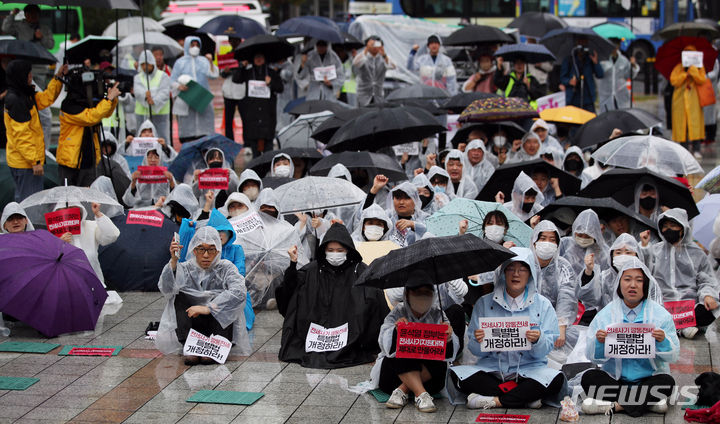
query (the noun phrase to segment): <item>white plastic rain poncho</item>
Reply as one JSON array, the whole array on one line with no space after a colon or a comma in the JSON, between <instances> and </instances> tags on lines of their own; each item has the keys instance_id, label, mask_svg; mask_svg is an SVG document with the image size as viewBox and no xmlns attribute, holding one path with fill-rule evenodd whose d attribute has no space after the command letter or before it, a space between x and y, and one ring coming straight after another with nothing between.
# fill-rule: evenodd
<instances>
[{"instance_id":1,"label":"white plastic rain poncho","mask_svg":"<svg viewBox=\"0 0 720 424\"><path fill-rule=\"evenodd\" d=\"M200 38L195 36L187 36L184 43L184 55L177 59L172 69L171 82L173 101L173 114L178 115L178 130L180 138L195 137L199 138L208 134L214 133L214 114L212 102L208 105L204 111L197 111L189 107L179 96L179 85L190 80L194 81L205 89L210 90L208 78L214 79L219 76L218 69L214 66L203 56L193 57L188 51L193 40L201 43Z\"/></svg>"},{"instance_id":2,"label":"white plastic rain poncho","mask_svg":"<svg viewBox=\"0 0 720 424\"><path fill-rule=\"evenodd\" d=\"M597 91L599 104L598 109L599 113L605 112L609 110L631 108L631 103L630 93L627 83L630 79L635 77L638 73L640 69L639 65L632 66L629 60L620 52L614 60L612 57L599 62L604 74L603 78L596 78Z\"/></svg>"},{"instance_id":3,"label":"white plastic rain poncho","mask_svg":"<svg viewBox=\"0 0 720 424\"><path fill-rule=\"evenodd\" d=\"M240 174L238 186L238 191L242 191L242 185L247 181L253 181L257 182L259 186L258 190L258 194L255 198L253 201L256 207L259 207L259 204L257 204L257 198L259 194L263 189L263 185L262 180L254 170L250 169L246 169Z\"/></svg>"},{"instance_id":4,"label":"white plastic rain poncho","mask_svg":"<svg viewBox=\"0 0 720 424\"><path fill-rule=\"evenodd\" d=\"M256 208L246 195L238 192L234 192L229 195L222 207L218 208L218 210L221 214L229 219L233 218L236 216L231 217L228 208L230 204L236 202L244 205L249 209L244 213L239 216L245 216L249 213L256 212Z\"/></svg>"},{"instance_id":5,"label":"white plastic rain poncho","mask_svg":"<svg viewBox=\"0 0 720 424\"><path fill-rule=\"evenodd\" d=\"M280 209L279 204L273 189L269 187L261 190L255 202L256 209L259 210L261 206L265 205L274 207L278 211L278 215L275 219L283 221L283 216L279 214Z\"/></svg>"},{"instance_id":6,"label":"white plastic rain poncho","mask_svg":"<svg viewBox=\"0 0 720 424\"><path fill-rule=\"evenodd\" d=\"M685 209L674 208L662 213L658 219L658 228L660 228L663 220L670 219L681 225L684 233L678 245L675 246L666 241L664 235L660 234L661 241L641 248L646 260L650 264L650 268L660 287L665 301L684 300L694 300L701 304L707 295L717 300L720 288L709 258L700 247L693 242L692 233Z\"/></svg>"},{"instance_id":7,"label":"white plastic rain poncho","mask_svg":"<svg viewBox=\"0 0 720 424\"><path fill-rule=\"evenodd\" d=\"M418 189L423 188L427 188L430 193L431 199L421 210L430 216L449 203L449 197L444 193L435 193L435 187L430 182L426 174L420 173L412 179L412 184L416 186Z\"/></svg>"},{"instance_id":8,"label":"white plastic rain poncho","mask_svg":"<svg viewBox=\"0 0 720 424\"><path fill-rule=\"evenodd\" d=\"M151 118L150 113L151 110L152 121L157 127L157 131L156 136L169 141L169 129L171 112L170 106L171 81L169 76L164 72L158 69L154 56L148 49L140 54L137 64L138 64L137 73L134 77L134 83L133 87L136 105L135 110L136 118L138 122L142 122ZM145 94L148 90L148 79L150 84L150 94L153 101L153 106L148 105ZM153 66L153 70L150 74L146 74L142 68L143 62Z\"/></svg>"},{"instance_id":9,"label":"white plastic rain poncho","mask_svg":"<svg viewBox=\"0 0 720 424\"><path fill-rule=\"evenodd\" d=\"M104 278L98 257L98 250L99 246L106 246L116 241L120 234L119 230L115 225L110 218L103 214L99 217L95 217L94 221L87 220L87 213L86 208L79 203L71 203L60 202L54 207L54 211L70 207L76 207L80 209L82 214L81 225L81 234L72 236L72 240L71 244L83 250L89 262L103 286L105 288ZM112 298L108 297L108 301Z\"/></svg>"},{"instance_id":10,"label":"white plastic rain poncho","mask_svg":"<svg viewBox=\"0 0 720 424\"><path fill-rule=\"evenodd\" d=\"M517 152L509 151L508 156L506 163L516 163L529 161L539 159L541 155L542 143L539 147L536 153L531 155L525 151L525 145L530 139L534 139L540 142L539 138L536 134L532 133L528 133L523 136L521 147Z\"/></svg>"},{"instance_id":11,"label":"white plastic rain poncho","mask_svg":"<svg viewBox=\"0 0 720 424\"><path fill-rule=\"evenodd\" d=\"M356 76L358 105L359 107L367 106L372 100L376 103L381 103L384 98L383 84L385 80L386 70L394 66L387 64L385 58L379 53L374 56L364 49L357 53L352 62L352 67Z\"/></svg>"},{"instance_id":12,"label":"white plastic rain poncho","mask_svg":"<svg viewBox=\"0 0 720 424\"><path fill-rule=\"evenodd\" d=\"M24 216L28 220L24 231L34 231L35 229L31 221L27 217L25 210L16 202L9 202L2 211L2 215L0 219L0 234L5 234L9 232L5 228L5 224L9 218L13 215L20 215Z\"/></svg>"},{"instance_id":13,"label":"white plastic rain poncho","mask_svg":"<svg viewBox=\"0 0 720 424\"><path fill-rule=\"evenodd\" d=\"M560 255L566 259L572 266L577 276L584 270L585 266L584 260L585 256L591 253L595 255L594 260L595 265L603 269L609 268L611 264L610 258L608 254L608 248L604 240L599 219L596 213L590 209L586 209L577 216L572 226L572 234L561 239L559 250ZM575 233L587 234L594 239L594 243L586 248L580 247L575 240Z\"/></svg>"},{"instance_id":14,"label":"white plastic rain poncho","mask_svg":"<svg viewBox=\"0 0 720 424\"><path fill-rule=\"evenodd\" d=\"M715 125L717 120L717 114L716 103L703 107L703 111L704 121L705 126ZM720 62L716 59L712 69L706 73L706 77L710 80L717 99L718 93L718 79L720 71ZM709 140L714 140L714 134L707 135Z\"/></svg>"},{"instance_id":15,"label":"white plastic rain poncho","mask_svg":"<svg viewBox=\"0 0 720 424\"><path fill-rule=\"evenodd\" d=\"M227 260L221 259L222 245L219 234L215 228L206 226L197 229L188 246L188 252L192 252L198 245L205 244L214 245L218 252L210 267L206 269L200 267L196 259L192 258L182 263L178 262L174 272L169 262L163 269L157 286L167 302L160 323L155 343L157 348L165 354L179 353L183 350L176 333L177 323L174 303L176 295L181 292L196 299L201 299L210 310L212 317L224 328L233 324L233 344L238 354L247 355L251 353L250 342L245 323L244 309L247 292L244 279L234 264Z\"/></svg>"},{"instance_id":16,"label":"white plastic rain poncho","mask_svg":"<svg viewBox=\"0 0 720 424\"><path fill-rule=\"evenodd\" d=\"M447 178L447 186L443 189L439 186L433 186L434 192L434 200L441 202L446 201L441 207L443 206L456 197L454 187L451 182L450 177L446 170L438 166L433 165L430 169L427 174L427 178L430 182L437 175Z\"/></svg>"},{"instance_id":17,"label":"white plastic rain poncho","mask_svg":"<svg viewBox=\"0 0 720 424\"><path fill-rule=\"evenodd\" d=\"M294 165L291 156L285 153L279 153L273 157L271 163L270 170L266 176L269 177L274 177L293 178L294 174ZM285 175L285 174L281 175L276 172L275 167L275 162L280 159L287 159L289 162L289 173Z\"/></svg>"},{"instance_id":18,"label":"white plastic rain poncho","mask_svg":"<svg viewBox=\"0 0 720 424\"><path fill-rule=\"evenodd\" d=\"M408 301L407 290L403 288L400 289L402 293L402 302L397 304L386 317L380 329L378 341L381 350L371 371L371 383L373 388L378 388L383 359L387 357L395 358L395 352L391 352L397 321L402 318L406 318L411 323L439 324L449 321L445 314L439 307L437 286L434 286L434 300L433 304L429 310L418 319L408 306ZM459 345L459 336L453 333L451 337L453 352L445 361L450 365L455 359Z\"/></svg>"},{"instance_id":19,"label":"white plastic rain poncho","mask_svg":"<svg viewBox=\"0 0 720 424\"><path fill-rule=\"evenodd\" d=\"M572 172L565 168L565 162L570 154L574 154L578 155L582 164L583 168L579 171L580 175L577 177L581 179L581 188L583 188L589 184L593 180L588 174L583 171L589 167L580 148L576 146L571 146L564 153L560 167L567 172L572 173Z\"/></svg>"},{"instance_id":20,"label":"white plastic rain poncho","mask_svg":"<svg viewBox=\"0 0 720 424\"><path fill-rule=\"evenodd\" d=\"M124 204L131 208L136 208L154 205L162 196L168 196L171 190L169 182L166 181L162 183L153 184L137 182L134 191L131 184L128 186L122 198ZM158 142L154 142L153 147L149 149L142 163L143 166L148 166L147 155L153 150L160 158L160 166L166 165L163 161L164 154L162 147Z\"/></svg>"},{"instance_id":21,"label":"white plastic rain poncho","mask_svg":"<svg viewBox=\"0 0 720 424\"><path fill-rule=\"evenodd\" d=\"M710 252L710 258L720 259L720 214L718 214L715 219L713 223L713 233L715 236L711 242L708 248Z\"/></svg>"},{"instance_id":22,"label":"white plastic rain poncho","mask_svg":"<svg viewBox=\"0 0 720 424\"><path fill-rule=\"evenodd\" d=\"M602 369L617 379L621 378L626 381L636 381L657 374L670 372L669 365L678 359L680 346L672 316L659 304L649 298L639 304L640 311L632 322L626 317L623 308L623 300L615 294L614 299L595 316L586 334L586 355L593 363L601 365ZM661 343L656 343L656 357L652 359L627 359L605 358L604 353L604 345L596 340L596 334L598 330L604 330L611 325L630 322L654 324L656 329L662 329L665 334L665 340ZM654 280L649 271L639 259L635 258L626 263L621 269L615 280L615 289L620 283L620 277L625 270L632 269L640 269L650 280L651 293Z\"/></svg>"},{"instance_id":23,"label":"white plastic rain poncho","mask_svg":"<svg viewBox=\"0 0 720 424\"><path fill-rule=\"evenodd\" d=\"M356 227L354 231L351 235L352 240L357 243L370 241L363 234L365 220L370 219L378 219L384 222L387 228L385 232L378 241L382 241L387 240L394 226L386 211L382 209L383 208L374 203L362 211L360 222Z\"/></svg>"},{"instance_id":24,"label":"white plastic rain poncho","mask_svg":"<svg viewBox=\"0 0 720 424\"><path fill-rule=\"evenodd\" d=\"M229 177L229 182L227 192L230 193L237 191L240 183L240 180L233 168L225 158L224 152L218 148L211 148L205 153L204 158L206 168L209 165L208 160L211 152L219 152L222 159L223 168L228 169ZM193 192L197 197L199 204L205 204L205 193L209 190L205 189L199 189L199 181L193 181L191 185ZM222 190L215 189L214 191L216 195Z\"/></svg>"},{"instance_id":25,"label":"white plastic rain poncho","mask_svg":"<svg viewBox=\"0 0 720 424\"><path fill-rule=\"evenodd\" d=\"M345 80L345 75L342 61L332 49L330 44L328 44L327 51L322 57L317 51L317 46L307 54L307 60L304 66L298 71L298 78L308 82L308 88L306 100L336 100ZM329 66L335 67L337 77L331 81L331 87L326 86L324 81L316 81L314 77L314 69Z\"/></svg>"},{"instance_id":26,"label":"white plastic rain poncho","mask_svg":"<svg viewBox=\"0 0 720 424\"><path fill-rule=\"evenodd\" d=\"M169 147L167 138L165 139L166 143L164 147L160 153L161 162L168 165L176 158L178 154L173 148ZM139 138L140 134L145 130L148 129L152 131L152 137L161 138L158 136L158 132L154 124L149 120L144 120L140 125L137 132ZM126 143L122 143L119 149L122 154L127 155L127 148Z\"/></svg>"},{"instance_id":27,"label":"white plastic rain poncho","mask_svg":"<svg viewBox=\"0 0 720 424\"><path fill-rule=\"evenodd\" d=\"M474 200L479 193L478 187L475 185L472 174L472 170L467 162L465 162L465 154L459 150L453 149L445 156L445 170L448 171L448 162L454 159L459 160L463 166L461 179L455 191L455 196ZM452 185L455 189L454 184L451 180L447 185Z\"/></svg>"},{"instance_id":28,"label":"white plastic rain poncho","mask_svg":"<svg viewBox=\"0 0 720 424\"><path fill-rule=\"evenodd\" d=\"M282 92L276 94L277 99L276 106L276 120L277 118L276 130L278 131L291 123L293 119L293 115L283 112L288 103L294 99L293 81L294 73L294 65L291 59L279 63L269 65L277 71L278 71L284 87Z\"/></svg>"},{"instance_id":29,"label":"white plastic rain poncho","mask_svg":"<svg viewBox=\"0 0 720 424\"><path fill-rule=\"evenodd\" d=\"M111 198L116 201L118 201L117 196L115 192L113 184L111 179L105 175L101 175L96 178L90 186L90 188L94 189L109 196Z\"/></svg>"},{"instance_id":30,"label":"white plastic rain poncho","mask_svg":"<svg viewBox=\"0 0 720 424\"><path fill-rule=\"evenodd\" d=\"M426 233L426 227L424 222L428 215L421 210L421 202L416 188L412 183L404 182L392 189L386 200L386 213L390 217L393 224L387 239L394 242L400 246L405 247L419 240ZM409 219L415 223L415 229L407 228L402 231L398 230L396 226L397 222L401 219L395 210L393 202L393 193L397 191L401 191L407 195L414 203L414 210L413 214Z\"/></svg>"},{"instance_id":31,"label":"white plastic rain poncho","mask_svg":"<svg viewBox=\"0 0 720 424\"><path fill-rule=\"evenodd\" d=\"M565 150L558 140L549 133L550 127L547 122L542 119L537 118L533 123L530 129L530 133L535 133L536 128L543 128L548 131L545 140L540 140L542 146L547 146L555 149L561 151Z\"/></svg>"},{"instance_id":32,"label":"white plastic rain poncho","mask_svg":"<svg viewBox=\"0 0 720 424\"><path fill-rule=\"evenodd\" d=\"M165 200L164 205L161 209L164 214L171 219L175 218L172 213L172 209L169 205L171 201L176 203L188 212L191 218L196 217L199 213L201 209L194 195L191 187L186 184L177 184L173 190L169 194Z\"/></svg>"},{"instance_id":33,"label":"white plastic rain poncho","mask_svg":"<svg viewBox=\"0 0 720 424\"><path fill-rule=\"evenodd\" d=\"M428 53L417 55L413 53L409 55L406 67L409 71L417 73L420 78L422 84L430 86L439 87L447 90L452 96L458 92L457 76L455 68L451 59L440 51L435 58ZM441 42L441 38L438 34L437 39Z\"/></svg>"},{"instance_id":34,"label":"white plastic rain poncho","mask_svg":"<svg viewBox=\"0 0 720 424\"><path fill-rule=\"evenodd\" d=\"M511 195L511 199L503 205L510 210L514 214L522 221L525 221L533 216L543 209L542 202L543 204L544 197L535 183L528 175L521 171L514 183ZM532 189L536 194L535 200L529 212L525 212L523 209L524 198L526 193Z\"/></svg>"},{"instance_id":35,"label":"white plastic rain poncho","mask_svg":"<svg viewBox=\"0 0 720 424\"><path fill-rule=\"evenodd\" d=\"M355 223L357 210L357 207L353 206L343 206L345 207L334 208L329 210L330 213L342 220L348 231L352 233L355 227ZM342 164L338 163L331 168L327 176L331 178L342 178L352 183L352 178L348 169Z\"/></svg>"},{"instance_id":36,"label":"white plastic rain poncho","mask_svg":"<svg viewBox=\"0 0 720 424\"><path fill-rule=\"evenodd\" d=\"M464 154L465 158L465 165L471 170L471 174L474 183L478 191L481 191L494 172L495 168L489 160L488 152L482 140L474 139L467 144ZM471 164L468 156L469 150L478 149L483 151L483 159L475 165Z\"/></svg>"},{"instance_id":37,"label":"white plastic rain poncho","mask_svg":"<svg viewBox=\"0 0 720 424\"><path fill-rule=\"evenodd\" d=\"M514 247L510 249L517 255L504 263L499 270L493 293L481 297L474 306L471 318L466 333L468 340L467 348L478 359L474 365L463 365L450 368L461 381L480 371L491 373L505 380L518 376L533 379L547 388L560 371L547 367L547 356L553 349L555 340L559 334L558 321L551 302L537 292L538 266L530 249ZM531 345L531 350L506 352L483 352L474 335L479 326L479 319L489 317L529 317L531 329L540 330L541 334L539 340ZM526 286L524 299L519 309L512 311L508 300L504 270L513 262L522 262L530 268L530 275ZM447 383L446 387L452 404L464 403L464 395L458 391L453 383Z\"/></svg>"},{"instance_id":38,"label":"white plastic rain poncho","mask_svg":"<svg viewBox=\"0 0 720 424\"><path fill-rule=\"evenodd\" d=\"M109 130L104 130L103 133L104 138L104 142L114 145L114 153L108 156L106 154L105 157L111 160L116 162L121 168L129 179L131 176L130 168L126 159L123 155L124 150L124 144L122 147L122 151L114 135Z\"/></svg>"},{"instance_id":39,"label":"white plastic rain poncho","mask_svg":"<svg viewBox=\"0 0 720 424\"><path fill-rule=\"evenodd\" d=\"M616 295L618 273L616 267L612 265L608 268L600 269L594 267L592 280L582 288L589 288L594 294L582 300L587 309L595 309L599 310L610 304ZM611 262L613 257L613 251L622 248L628 249L634 252L642 263L647 265L645 258L641 249L635 238L629 234L623 232L612 244L609 249L609 255ZM663 301L662 294L659 288L650 293L650 298L656 302L662 305Z\"/></svg>"},{"instance_id":40,"label":"white plastic rain poncho","mask_svg":"<svg viewBox=\"0 0 720 424\"><path fill-rule=\"evenodd\" d=\"M648 218L652 221L657 221L658 217L662 212L660 201L661 201L658 189L652 182L649 178L641 178L635 187L634 205L634 209L637 213L641 214L640 209L640 196L642 192L643 187L646 185L653 187L655 190L656 195L655 200L655 205L652 209L653 211Z\"/></svg>"}]
</instances>

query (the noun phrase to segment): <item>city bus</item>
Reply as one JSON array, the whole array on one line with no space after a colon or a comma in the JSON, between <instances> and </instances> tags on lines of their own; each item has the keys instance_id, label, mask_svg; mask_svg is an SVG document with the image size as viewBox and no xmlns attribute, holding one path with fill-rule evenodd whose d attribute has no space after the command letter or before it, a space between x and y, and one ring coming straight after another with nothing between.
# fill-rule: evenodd
<instances>
[{"instance_id":1,"label":"city bus","mask_svg":"<svg viewBox=\"0 0 720 424\"><path fill-rule=\"evenodd\" d=\"M67 38L69 39L71 34L77 33L81 39L85 37L85 32L81 7L74 6L64 7L66 6L59 7L44 5L38 5L40 9L40 23L47 26L51 29L55 42L54 47L50 51L54 54L65 40L66 34L66 10L67 12ZM0 20L4 20L13 9L17 8L22 11L26 4L22 3L2 3L0 6Z\"/></svg>"},{"instance_id":2,"label":"city bus","mask_svg":"<svg viewBox=\"0 0 720 424\"><path fill-rule=\"evenodd\" d=\"M609 21L624 22L632 27L637 37L626 49L642 64L647 57L653 57L660 43L651 39L652 34L673 22L690 21L698 17L710 18L716 20L720 18L716 0L376 0L350 1L348 10L351 15L372 13L383 14L401 14L451 24L459 24L461 20L472 23L504 27L513 19L524 12L533 11L543 11L562 17L569 25L589 27ZM705 13L698 16L698 10Z\"/></svg>"}]
</instances>

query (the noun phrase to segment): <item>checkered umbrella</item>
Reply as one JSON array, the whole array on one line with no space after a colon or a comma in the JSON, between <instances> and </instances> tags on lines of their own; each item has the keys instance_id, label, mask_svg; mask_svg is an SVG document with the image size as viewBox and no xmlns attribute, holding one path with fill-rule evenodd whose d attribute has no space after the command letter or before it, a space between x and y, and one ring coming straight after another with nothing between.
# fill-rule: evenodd
<instances>
[{"instance_id":1,"label":"checkered umbrella","mask_svg":"<svg viewBox=\"0 0 720 424\"><path fill-rule=\"evenodd\" d=\"M472 234L467 234L459 236L435 237L421 240L407 247L391 251L385 256L374 260L354 284L382 288L403 287L412 271L417 270L424 270L433 280L428 283L440 284L451 280L494 270L506 260L516 255L513 252L497 244L485 241Z\"/></svg>"},{"instance_id":2,"label":"checkered umbrella","mask_svg":"<svg viewBox=\"0 0 720 424\"><path fill-rule=\"evenodd\" d=\"M538 114L525 100L515 97L493 97L473 101L460 115L458 121L462 123L471 122L484 122L495 121L514 120L538 117Z\"/></svg>"}]
</instances>

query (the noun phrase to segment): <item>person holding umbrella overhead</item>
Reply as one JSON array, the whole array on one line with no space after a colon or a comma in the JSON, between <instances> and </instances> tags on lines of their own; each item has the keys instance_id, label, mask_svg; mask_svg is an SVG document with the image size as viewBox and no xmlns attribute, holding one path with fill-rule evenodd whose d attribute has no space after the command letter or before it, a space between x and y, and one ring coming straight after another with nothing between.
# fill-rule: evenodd
<instances>
[{"instance_id":1,"label":"person holding umbrella overhead","mask_svg":"<svg viewBox=\"0 0 720 424\"><path fill-rule=\"evenodd\" d=\"M600 65L603 70L604 76L597 79L597 84L599 104L599 110L603 112L616 109L625 109L631 107L631 98L630 93L627 87L627 81L635 78L640 69L633 56L628 60L620 51L620 47L622 40L618 38L610 38L610 40L615 46L615 48L607 60L600 61Z\"/></svg>"},{"instance_id":2,"label":"person holding umbrella overhead","mask_svg":"<svg viewBox=\"0 0 720 424\"><path fill-rule=\"evenodd\" d=\"M589 111L594 113L595 109L594 104L596 96L595 78L604 78L604 73L603 69L598 62L598 52L590 50L587 46L589 41L586 36L578 35L574 36L575 46L572 51L572 53L565 58L562 63L560 79L566 95L566 104L575 106Z\"/></svg>"},{"instance_id":3,"label":"person holding umbrella overhead","mask_svg":"<svg viewBox=\"0 0 720 424\"><path fill-rule=\"evenodd\" d=\"M300 66L297 73L297 78L309 81L308 91L306 96L306 100L335 100L338 98L345 79L344 69L341 61L337 54L330 48L327 41L318 39L313 50L307 54L302 55Z\"/></svg>"},{"instance_id":4,"label":"person holding umbrella overhead","mask_svg":"<svg viewBox=\"0 0 720 424\"><path fill-rule=\"evenodd\" d=\"M537 109L537 104L535 100L545 94L539 82L532 76L526 73L527 62L518 56L513 63L512 70L506 73L503 66L503 59L500 55L496 60L497 66L493 82L500 92L506 97L517 97L527 101L533 108Z\"/></svg>"},{"instance_id":5,"label":"person holding umbrella overhead","mask_svg":"<svg viewBox=\"0 0 720 424\"><path fill-rule=\"evenodd\" d=\"M427 53L416 56L419 48L417 44L413 46L408 58L407 67L410 71L418 73L422 83L430 86L439 87L445 89L452 95L456 94L458 90L456 71L451 59L440 51L441 47L441 41L438 35L433 34L427 38Z\"/></svg>"}]
</instances>

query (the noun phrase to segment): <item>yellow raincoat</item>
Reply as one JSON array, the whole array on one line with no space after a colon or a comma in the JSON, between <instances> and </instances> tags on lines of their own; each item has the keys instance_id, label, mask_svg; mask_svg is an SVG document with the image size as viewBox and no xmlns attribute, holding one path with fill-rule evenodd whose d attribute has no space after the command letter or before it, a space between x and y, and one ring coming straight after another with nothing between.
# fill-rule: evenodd
<instances>
[{"instance_id":1,"label":"yellow raincoat","mask_svg":"<svg viewBox=\"0 0 720 424\"><path fill-rule=\"evenodd\" d=\"M685 70L680 62L674 68L670 76L670 82L674 88L672 100L672 140L683 143L688 141L705 140L704 116L702 107L700 105L697 87L704 83L706 79L705 69L692 66Z\"/></svg>"},{"instance_id":2,"label":"yellow raincoat","mask_svg":"<svg viewBox=\"0 0 720 424\"><path fill-rule=\"evenodd\" d=\"M115 99L112 101L104 99L93 108L87 108L77 114L60 113L60 133L56 157L58 164L71 168L77 168L79 163L83 134L85 127L97 126L103 119L111 116L119 100ZM93 134L95 154L95 164L99 163L100 159L100 148L97 134Z\"/></svg>"}]
</instances>

